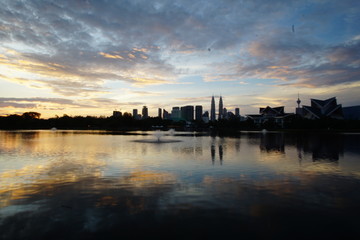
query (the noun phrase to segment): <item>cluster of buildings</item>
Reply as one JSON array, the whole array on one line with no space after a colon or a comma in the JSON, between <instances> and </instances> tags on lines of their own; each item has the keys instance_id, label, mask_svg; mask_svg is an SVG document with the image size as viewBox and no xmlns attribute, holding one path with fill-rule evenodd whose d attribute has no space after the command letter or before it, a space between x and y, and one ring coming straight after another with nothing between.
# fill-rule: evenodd
<instances>
[{"instance_id":1,"label":"cluster of buildings","mask_svg":"<svg viewBox=\"0 0 360 240\"><path fill-rule=\"evenodd\" d=\"M219 101L218 112L216 112L215 101L214 95L212 96L211 103L210 115L208 111L203 112L203 106L199 105L194 106L190 105L180 107L176 106L172 108L171 112L168 112L167 110L159 108L158 111L158 117L163 119L167 119L175 121L186 121L190 122L195 120L196 121L202 121L206 123L217 120L224 119L228 119L232 117L236 117L240 118L240 109L235 107L235 113L232 112L223 107L223 103L222 96L220 96ZM142 114L138 114L138 110L133 108L133 117L136 119L144 119L148 118L148 110L146 106L143 105Z\"/></svg>"},{"instance_id":2,"label":"cluster of buildings","mask_svg":"<svg viewBox=\"0 0 360 240\"><path fill-rule=\"evenodd\" d=\"M240 120L252 119L256 125L261 125L269 121L271 121L280 126L284 126L287 121L291 121L295 116L307 119L319 119L323 118L344 119L353 119L360 120L360 106L344 107L340 104L337 104L336 98L334 97L324 100L315 99L311 99L311 106L300 106L301 101L298 96L297 103L297 107L294 113L286 113L284 110L284 106L274 107L267 106L259 109L259 114L249 114L244 117L240 116L240 109L235 107L235 113L227 110L224 106L222 96L219 97L218 111L216 111L214 95L213 97L212 95L210 113L207 111L203 112L203 107L200 105L193 106L189 105L180 107L177 106L172 108L171 112L169 112L164 109L158 108L158 118L167 119L175 121L202 121L206 123L217 120L226 119L231 119L236 118ZM137 109L133 109L132 117L136 119L145 119L149 117L147 107L143 106L141 114L139 114ZM123 115L118 111L114 111L112 116L117 117Z\"/></svg>"}]
</instances>

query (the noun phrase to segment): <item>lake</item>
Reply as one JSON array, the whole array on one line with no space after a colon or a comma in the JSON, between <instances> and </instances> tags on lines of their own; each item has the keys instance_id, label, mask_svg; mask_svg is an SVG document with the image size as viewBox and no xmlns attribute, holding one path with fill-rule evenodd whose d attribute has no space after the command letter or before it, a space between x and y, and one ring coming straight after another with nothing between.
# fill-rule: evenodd
<instances>
[{"instance_id":1,"label":"lake","mask_svg":"<svg viewBox=\"0 0 360 240\"><path fill-rule=\"evenodd\" d=\"M206 133L180 132L168 133L160 137L160 143L152 132L123 133L100 131L40 131L0 131L0 239L135 239L153 237L164 239L312 239L316 238L339 239L360 239L360 135L347 133L326 133L242 132L230 137L210 136Z\"/></svg>"}]
</instances>

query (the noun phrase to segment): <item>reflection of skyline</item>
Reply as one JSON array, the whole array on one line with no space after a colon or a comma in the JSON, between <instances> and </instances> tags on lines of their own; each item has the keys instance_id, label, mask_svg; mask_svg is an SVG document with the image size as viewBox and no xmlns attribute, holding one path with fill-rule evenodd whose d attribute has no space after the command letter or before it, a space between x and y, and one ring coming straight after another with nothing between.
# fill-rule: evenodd
<instances>
[{"instance_id":1,"label":"reflection of skyline","mask_svg":"<svg viewBox=\"0 0 360 240\"><path fill-rule=\"evenodd\" d=\"M315 161L325 160L328 161L338 161L340 156L342 156L344 151L344 135L340 134L339 135L321 134L311 135L301 136L297 136L299 137L296 142L296 147L298 151L298 154L301 158L302 153L306 154L310 153L312 156L312 160Z\"/></svg>"},{"instance_id":2,"label":"reflection of skyline","mask_svg":"<svg viewBox=\"0 0 360 240\"><path fill-rule=\"evenodd\" d=\"M224 138L220 138L220 139L218 142L218 144L215 137L212 137L210 150L211 154L211 158L213 166L215 164L216 156L216 142L217 144L219 146L217 147L219 155L219 161L221 166L223 163L224 149L223 145L225 142Z\"/></svg>"},{"instance_id":3,"label":"reflection of skyline","mask_svg":"<svg viewBox=\"0 0 360 240\"><path fill-rule=\"evenodd\" d=\"M338 161L344 153L344 150L358 154L360 149L358 146L359 139L359 135L355 134L339 134L321 133L317 134L309 133L279 133L250 133L246 136L248 144L255 145L259 145L261 151L269 152L278 152L284 154L286 147L296 147L299 160L300 160L306 155L311 154L312 161L318 161L322 160L331 161Z\"/></svg>"},{"instance_id":4,"label":"reflection of skyline","mask_svg":"<svg viewBox=\"0 0 360 240\"><path fill-rule=\"evenodd\" d=\"M272 152L276 152L285 153L285 138L283 133L274 133L276 134L270 133L266 133L268 134L262 134L260 137L260 147L261 151Z\"/></svg>"}]
</instances>

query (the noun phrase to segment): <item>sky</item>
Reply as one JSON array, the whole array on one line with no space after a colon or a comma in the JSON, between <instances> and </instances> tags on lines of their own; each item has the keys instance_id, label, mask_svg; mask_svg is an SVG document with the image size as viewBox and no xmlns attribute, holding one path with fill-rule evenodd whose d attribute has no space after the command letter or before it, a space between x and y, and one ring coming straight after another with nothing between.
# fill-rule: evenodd
<instances>
[{"instance_id":1,"label":"sky","mask_svg":"<svg viewBox=\"0 0 360 240\"><path fill-rule=\"evenodd\" d=\"M302 105L310 105L310 98L325 99L336 96L339 104L346 106L360 105L360 5L357 0L301 0L297 1L263 0L168 0L129 0L125 1L95 0L29 0L25 1L11 0L2 0L0 10L0 115L19 114L29 111L39 112L43 118L66 115L75 116L111 116L113 111L130 112L134 109L141 111L143 105L148 106L150 116L156 116L158 107L170 111L173 106L203 105L204 110L210 110L211 96L215 95L218 106L219 95L223 96L224 106L231 112L238 107L241 115L258 113L260 107L270 107L285 106L285 112L294 112L299 94Z\"/></svg>"}]
</instances>

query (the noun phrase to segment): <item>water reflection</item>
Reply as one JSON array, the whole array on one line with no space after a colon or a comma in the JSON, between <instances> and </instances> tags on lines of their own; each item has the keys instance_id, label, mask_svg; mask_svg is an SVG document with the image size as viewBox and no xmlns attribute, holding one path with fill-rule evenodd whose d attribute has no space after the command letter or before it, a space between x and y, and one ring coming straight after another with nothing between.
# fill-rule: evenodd
<instances>
[{"instance_id":1,"label":"water reflection","mask_svg":"<svg viewBox=\"0 0 360 240\"><path fill-rule=\"evenodd\" d=\"M215 145L213 144L211 144L211 157L213 165L214 165L215 161Z\"/></svg>"},{"instance_id":2,"label":"water reflection","mask_svg":"<svg viewBox=\"0 0 360 240\"><path fill-rule=\"evenodd\" d=\"M212 137L211 142L210 151L211 155L212 165L215 165L216 155L216 145L219 145L217 146L218 152L218 157L220 165L224 164L223 163L224 150L225 142L224 138L220 138L217 142L217 139L214 137Z\"/></svg>"},{"instance_id":3,"label":"water reflection","mask_svg":"<svg viewBox=\"0 0 360 240\"><path fill-rule=\"evenodd\" d=\"M223 157L223 146L221 145L219 145L219 154L220 162L222 165Z\"/></svg>"},{"instance_id":4,"label":"water reflection","mask_svg":"<svg viewBox=\"0 0 360 240\"><path fill-rule=\"evenodd\" d=\"M286 153L285 152L285 140L284 133L268 133L264 134L261 134L260 141L260 147L261 151L272 152Z\"/></svg>"},{"instance_id":5,"label":"water reflection","mask_svg":"<svg viewBox=\"0 0 360 240\"><path fill-rule=\"evenodd\" d=\"M240 151L240 138L236 138L234 144L235 149L238 154Z\"/></svg>"},{"instance_id":6,"label":"water reflection","mask_svg":"<svg viewBox=\"0 0 360 240\"><path fill-rule=\"evenodd\" d=\"M301 160L306 155L310 154L313 161L338 161L344 152L345 144L349 151L349 152L356 149L360 145L356 143L359 139L359 135L353 134L347 134L306 133L290 133L286 134L284 133L270 132L265 134L261 133L250 133L246 135L249 144L254 145L259 145L260 150L268 153L275 152L285 154L285 149L294 146L296 147L298 159Z\"/></svg>"},{"instance_id":7,"label":"water reflection","mask_svg":"<svg viewBox=\"0 0 360 240\"><path fill-rule=\"evenodd\" d=\"M39 131L34 134L19 132L0 132L0 162L0 239L37 239L140 238L152 236L167 238L206 239L234 238L240 236L247 238L298 238L305 239L318 237L347 238L360 236L357 213L360 209L360 194L354 190L360 188L360 149L356 147L360 139L360 135L330 134L325 135L273 133L242 133L240 137L178 136L182 142L163 144L144 144L133 141L148 136L91 134L78 132L55 132ZM328 164L335 161L336 165Z\"/></svg>"},{"instance_id":8,"label":"water reflection","mask_svg":"<svg viewBox=\"0 0 360 240\"><path fill-rule=\"evenodd\" d=\"M330 161L339 161L339 156L343 156L344 146L344 135L338 135L337 137L333 137L328 135L322 134L317 135L313 135L307 136L306 141L297 141L297 148L301 151L307 153L311 153L313 161L323 160Z\"/></svg>"}]
</instances>

